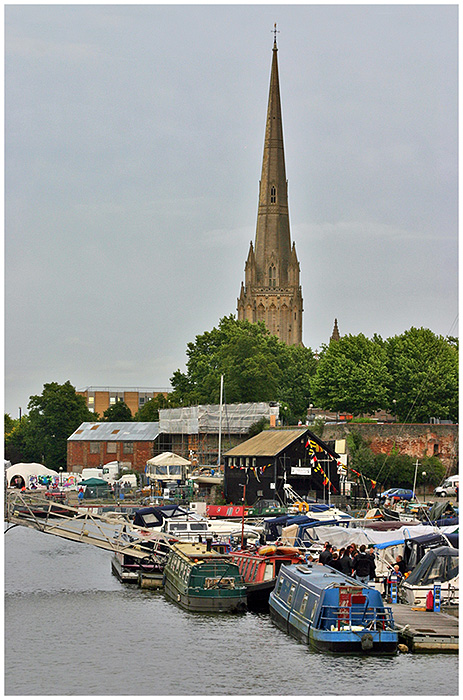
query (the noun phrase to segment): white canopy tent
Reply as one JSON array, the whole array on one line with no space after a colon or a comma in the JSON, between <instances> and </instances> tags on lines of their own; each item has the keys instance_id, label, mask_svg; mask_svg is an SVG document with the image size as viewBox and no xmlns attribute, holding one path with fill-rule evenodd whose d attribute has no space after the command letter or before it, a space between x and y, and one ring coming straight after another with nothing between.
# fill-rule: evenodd
<instances>
[{"instance_id":1,"label":"white canopy tent","mask_svg":"<svg viewBox=\"0 0 463 700\"><path fill-rule=\"evenodd\" d=\"M160 481L165 480L180 480L185 477L186 468L191 465L191 462L172 452L165 452L147 461L145 473L150 477Z\"/></svg>"},{"instance_id":2,"label":"white canopy tent","mask_svg":"<svg viewBox=\"0 0 463 700\"><path fill-rule=\"evenodd\" d=\"M37 463L18 463L9 467L5 470L5 474L7 482L7 487L10 487L12 482L19 477L19 483L26 486L27 489L30 484L30 478L34 477L37 482L37 477L42 476L58 477L59 476L57 472L48 468L41 464Z\"/></svg>"},{"instance_id":3,"label":"white canopy tent","mask_svg":"<svg viewBox=\"0 0 463 700\"><path fill-rule=\"evenodd\" d=\"M186 466L191 465L191 462L174 453L170 452L164 452L156 456L147 461L147 465L162 466Z\"/></svg>"}]
</instances>

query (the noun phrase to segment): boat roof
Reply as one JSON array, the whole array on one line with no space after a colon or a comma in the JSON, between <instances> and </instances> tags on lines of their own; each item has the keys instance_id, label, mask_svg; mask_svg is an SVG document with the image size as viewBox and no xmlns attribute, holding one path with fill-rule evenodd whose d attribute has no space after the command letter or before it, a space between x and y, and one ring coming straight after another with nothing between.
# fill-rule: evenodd
<instances>
[{"instance_id":1,"label":"boat roof","mask_svg":"<svg viewBox=\"0 0 463 700\"><path fill-rule=\"evenodd\" d=\"M280 572L288 574L294 580L300 580L305 582L310 588L321 589L325 589L332 586L344 586L364 588L363 584L357 580L351 577L338 572L330 567L318 564L313 565L307 564L282 565Z\"/></svg>"},{"instance_id":2,"label":"boat roof","mask_svg":"<svg viewBox=\"0 0 463 700\"><path fill-rule=\"evenodd\" d=\"M133 523L138 526L151 527L161 525L165 519L178 516L187 516L189 511L176 504L171 504L171 505L147 507L137 510L134 517Z\"/></svg>"},{"instance_id":3,"label":"boat roof","mask_svg":"<svg viewBox=\"0 0 463 700\"><path fill-rule=\"evenodd\" d=\"M435 566L436 559L440 559L444 560L448 558L457 558L456 565L458 571L458 565L459 549L444 546L431 549L428 551L413 570L405 581L406 584L411 586L415 585L419 585L425 580L431 568ZM451 578L456 575L456 572ZM449 580L448 578L444 580Z\"/></svg>"},{"instance_id":4,"label":"boat roof","mask_svg":"<svg viewBox=\"0 0 463 700\"><path fill-rule=\"evenodd\" d=\"M182 554L186 557L192 559L229 559L228 555L221 554L213 550L208 551L206 543L184 541L186 542L178 542L173 545L172 549L180 554Z\"/></svg>"},{"instance_id":5,"label":"boat roof","mask_svg":"<svg viewBox=\"0 0 463 700\"><path fill-rule=\"evenodd\" d=\"M282 515L272 518L265 518L264 522L270 525L275 524L275 525L284 524L297 524L302 523L313 522L313 518L311 518L306 515Z\"/></svg>"},{"instance_id":6,"label":"boat roof","mask_svg":"<svg viewBox=\"0 0 463 700\"><path fill-rule=\"evenodd\" d=\"M422 545L431 544L441 543L445 546L450 542L452 546L458 549L458 539L459 541L458 533L445 533L445 537L443 533L431 533L408 538L405 538L405 544L411 543L422 544Z\"/></svg>"}]
</instances>

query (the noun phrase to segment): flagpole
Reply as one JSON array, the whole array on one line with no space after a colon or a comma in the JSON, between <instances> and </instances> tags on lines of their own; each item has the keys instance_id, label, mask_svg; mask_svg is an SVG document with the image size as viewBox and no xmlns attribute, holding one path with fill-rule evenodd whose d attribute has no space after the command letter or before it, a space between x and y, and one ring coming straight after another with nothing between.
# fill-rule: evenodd
<instances>
[{"instance_id":1,"label":"flagpole","mask_svg":"<svg viewBox=\"0 0 463 700\"><path fill-rule=\"evenodd\" d=\"M328 463L328 504L330 508L331 506L330 493L331 491L330 486L331 488L330 471L330 460Z\"/></svg>"}]
</instances>

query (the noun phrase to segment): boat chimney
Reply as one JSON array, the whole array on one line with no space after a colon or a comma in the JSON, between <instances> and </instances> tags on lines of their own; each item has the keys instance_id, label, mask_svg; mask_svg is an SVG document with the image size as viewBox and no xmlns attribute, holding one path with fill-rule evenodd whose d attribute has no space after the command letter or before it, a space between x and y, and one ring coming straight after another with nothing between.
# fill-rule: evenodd
<instances>
[{"instance_id":1,"label":"boat chimney","mask_svg":"<svg viewBox=\"0 0 463 700\"><path fill-rule=\"evenodd\" d=\"M207 552L211 552L212 548L212 537L210 537L206 536L206 548Z\"/></svg>"}]
</instances>

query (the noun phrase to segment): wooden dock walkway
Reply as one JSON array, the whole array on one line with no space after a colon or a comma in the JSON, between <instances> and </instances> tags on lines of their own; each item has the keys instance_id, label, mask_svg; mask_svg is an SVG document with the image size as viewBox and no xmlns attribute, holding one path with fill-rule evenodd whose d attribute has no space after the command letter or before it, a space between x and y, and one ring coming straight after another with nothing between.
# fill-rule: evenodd
<instances>
[{"instance_id":1,"label":"wooden dock walkway","mask_svg":"<svg viewBox=\"0 0 463 700\"><path fill-rule=\"evenodd\" d=\"M442 612L429 612L424 609L403 604L391 604L395 625L399 632L399 642L404 644L413 652L448 652L453 653L458 652L459 621L458 617Z\"/></svg>"}]
</instances>

